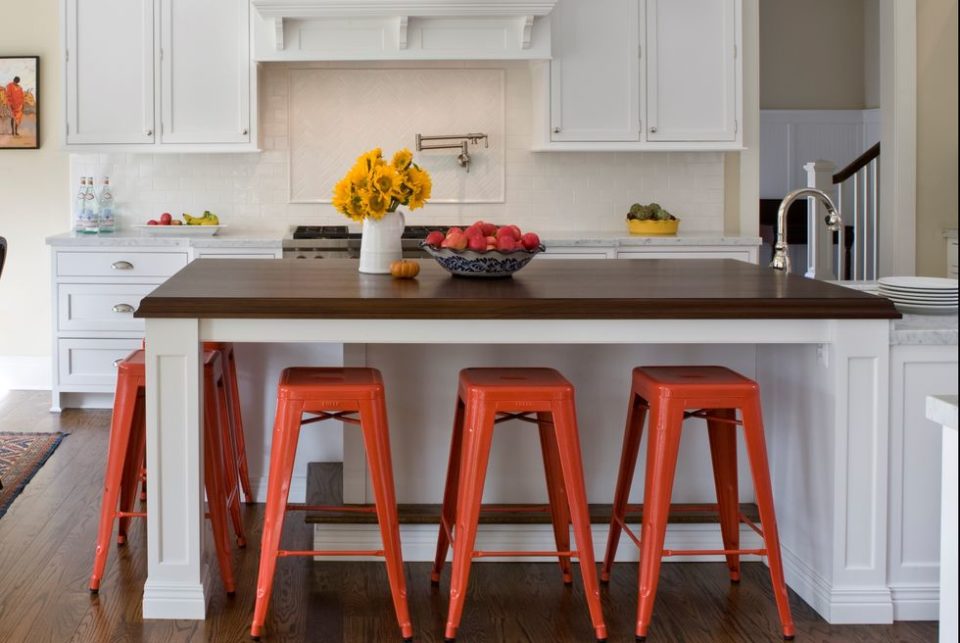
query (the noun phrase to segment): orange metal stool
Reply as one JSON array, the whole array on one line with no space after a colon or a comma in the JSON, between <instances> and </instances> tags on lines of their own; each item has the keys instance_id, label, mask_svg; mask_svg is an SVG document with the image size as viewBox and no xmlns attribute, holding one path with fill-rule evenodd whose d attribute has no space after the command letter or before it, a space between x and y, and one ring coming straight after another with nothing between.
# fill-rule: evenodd
<instances>
[{"instance_id":1,"label":"orange metal stool","mask_svg":"<svg viewBox=\"0 0 960 643\"><path fill-rule=\"evenodd\" d=\"M251 488L246 451L235 356L233 343L225 342L204 342L204 351L219 351L222 358L224 383L227 398L228 416L231 439L229 446L237 467L232 477L238 477L246 504L253 504L255 500Z\"/></svg>"},{"instance_id":2,"label":"orange metal stool","mask_svg":"<svg viewBox=\"0 0 960 643\"><path fill-rule=\"evenodd\" d=\"M431 579L438 584L451 541L454 548L449 609L445 635L447 642L455 639L463 611L472 558L490 556L558 556L564 581L571 582L570 558L578 557L590 616L598 641L606 640L606 627L602 614L582 467L575 408L573 386L556 370L544 368L471 368L460 371L458 396L436 556ZM486 472L495 424L512 418L538 424L557 551L475 551L474 547ZM577 549L570 550L569 525L572 519Z\"/></svg>"},{"instance_id":3,"label":"orange metal stool","mask_svg":"<svg viewBox=\"0 0 960 643\"><path fill-rule=\"evenodd\" d=\"M145 438L145 377L144 350L136 350L118 364L118 376L108 448L108 454L94 564L89 586L92 593L99 590L106 564L114 521L119 519L118 545L125 543L130 519L134 517L147 518L147 511L134 511L141 474ZM226 399L221 358L219 352L205 352L204 357L204 480L214 537L214 543L223 583L228 595L236 592L227 527L227 514L235 511L239 519L239 495L236 487L228 489L223 475L229 461L222 449L226 435ZM242 523L234 522L238 542L243 542Z\"/></svg>"},{"instance_id":4,"label":"orange metal stool","mask_svg":"<svg viewBox=\"0 0 960 643\"><path fill-rule=\"evenodd\" d=\"M726 555L731 581L740 582L740 554L766 555L784 639L792 639L795 633L783 572L763 427L758 384L727 368L715 366L635 367L606 554L601 571L601 580L608 580L622 530L640 549L639 586L636 638L639 642L646 638L651 619L663 556L707 554ZM717 505L706 505L719 512L723 550L667 550L663 548L683 419L689 417L706 418L718 501ZM625 514L639 508L628 504L628 497L637 460L645 416L649 408L650 418L641 537L637 537L625 524ZM739 512L736 428L743 426L762 528ZM764 539L764 549L739 549L739 522L745 523ZM742 420L735 419L737 410L741 412Z\"/></svg>"},{"instance_id":5,"label":"orange metal stool","mask_svg":"<svg viewBox=\"0 0 960 643\"><path fill-rule=\"evenodd\" d=\"M370 368L288 368L282 372L278 388L278 402L274 427L255 607L250 636L257 640L262 632L271 596L277 558L294 556L384 556L395 610L402 636L406 640L412 640L413 632L408 606L393 478L383 380L378 370ZM375 498L375 507L341 507L289 504L288 497L301 425L330 419L361 426ZM287 510L296 510L376 513L382 536L383 550L340 550L292 551L279 549L284 515ZM316 417L303 419L304 412Z\"/></svg>"}]
</instances>

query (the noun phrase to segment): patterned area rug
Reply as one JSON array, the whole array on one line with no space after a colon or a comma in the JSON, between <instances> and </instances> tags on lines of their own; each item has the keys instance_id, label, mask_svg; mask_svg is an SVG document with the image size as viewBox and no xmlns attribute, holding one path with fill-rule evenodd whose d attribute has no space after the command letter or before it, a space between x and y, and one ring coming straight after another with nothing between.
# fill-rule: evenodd
<instances>
[{"instance_id":1,"label":"patterned area rug","mask_svg":"<svg viewBox=\"0 0 960 643\"><path fill-rule=\"evenodd\" d=\"M0 518L4 515L12 502L23 490L30 480L59 445L66 433L22 433L0 432L0 494Z\"/></svg>"}]
</instances>

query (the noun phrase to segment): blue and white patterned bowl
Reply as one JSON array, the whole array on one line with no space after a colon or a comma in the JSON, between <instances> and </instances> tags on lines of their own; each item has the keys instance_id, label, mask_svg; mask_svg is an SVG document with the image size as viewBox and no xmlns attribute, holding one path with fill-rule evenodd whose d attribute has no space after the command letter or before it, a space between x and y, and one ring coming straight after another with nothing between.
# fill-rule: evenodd
<instances>
[{"instance_id":1,"label":"blue and white patterned bowl","mask_svg":"<svg viewBox=\"0 0 960 643\"><path fill-rule=\"evenodd\" d=\"M429 254L445 269L454 275L469 277L484 277L489 278L508 277L518 270L522 268L537 254L546 249L542 244L536 249L531 251L520 249L509 252L503 252L491 250L482 253L469 250L459 251L447 248L436 248L421 242L421 247Z\"/></svg>"}]
</instances>

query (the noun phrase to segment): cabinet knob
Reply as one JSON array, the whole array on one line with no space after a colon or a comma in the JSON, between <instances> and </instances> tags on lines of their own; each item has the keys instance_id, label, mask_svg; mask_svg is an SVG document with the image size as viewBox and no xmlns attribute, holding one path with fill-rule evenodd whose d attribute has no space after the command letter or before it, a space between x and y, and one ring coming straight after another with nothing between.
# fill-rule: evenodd
<instances>
[{"instance_id":1,"label":"cabinet knob","mask_svg":"<svg viewBox=\"0 0 960 643\"><path fill-rule=\"evenodd\" d=\"M117 270L130 270L134 268L133 264L127 261L118 261L111 264L112 269Z\"/></svg>"},{"instance_id":2,"label":"cabinet knob","mask_svg":"<svg viewBox=\"0 0 960 643\"><path fill-rule=\"evenodd\" d=\"M244 136L248 135L248 129L243 129L241 133L242 133L243 137Z\"/></svg>"},{"instance_id":3,"label":"cabinet knob","mask_svg":"<svg viewBox=\"0 0 960 643\"><path fill-rule=\"evenodd\" d=\"M113 312L118 313L130 313L134 312L134 307L128 304L124 303L116 304L112 307Z\"/></svg>"},{"instance_id":4,"label":"cabinet knob","mask_svg":"<svg viewBox=\"0 0 960 643\"><path fill-rule=\"evenodd\" d=\"M561 132L561 128L559 126L553 128L553 133L557 134Z\"/></svg>"},{"instance_id":5,"label":"cabinet knob","mask_svg":"<svg viewBox=\"0 0 960 643\"><path fill-rule=\"evenodd\" d=\"M153 136L153 130L151 129L147 129L146 132L146 136Z\"/></svg>"},{"instance_id":6,"label":"cabinet knob","mask_svg":"<svg viewBox=\"0 0 960 643\"><path fill-rule=\"evenodd\" d=\"M649 128L649 132L652 133L656 133L657 131L657 127L654 126Z\"/></svg>"}]
</instances>

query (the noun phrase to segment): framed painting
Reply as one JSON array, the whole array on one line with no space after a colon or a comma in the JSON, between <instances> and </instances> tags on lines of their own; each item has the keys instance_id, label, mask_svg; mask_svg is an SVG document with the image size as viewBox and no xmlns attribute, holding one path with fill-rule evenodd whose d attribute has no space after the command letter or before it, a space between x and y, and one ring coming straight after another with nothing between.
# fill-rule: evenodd
<instances>
[{"instance_id":1,"label":"framed painting","mask_svg":"<svg viewBox=\"0 0 960 643\"><path fill-rule=\"evenodd\" d=\"M0 56L0 149L38 149L40 141L39 92L39 56Z\"/></svg>"}]
</instances>

